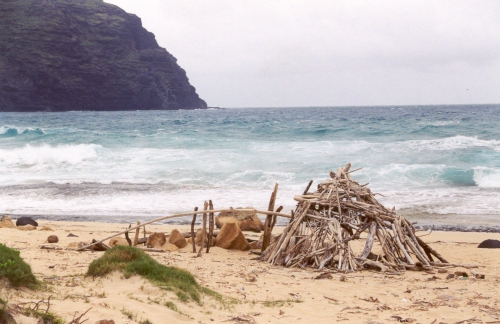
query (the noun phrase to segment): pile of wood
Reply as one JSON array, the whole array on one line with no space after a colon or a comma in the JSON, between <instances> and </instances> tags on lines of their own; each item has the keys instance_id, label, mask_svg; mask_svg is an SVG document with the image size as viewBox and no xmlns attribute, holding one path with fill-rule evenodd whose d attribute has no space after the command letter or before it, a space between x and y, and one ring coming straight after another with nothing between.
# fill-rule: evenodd
<instances>
[{"instance_id":1,"label":"pile of wood","mask_svg":"<svg viewBox=\"0 0 500 324\"><path fill-rule=\"evenodd\" d=\"M367 267L374 267L383 271L400 272L409 269L431 269L437 266L449 265L447 261L438 253L416 236L414 227L409 221L395 213L394 208L388 209L379 203L366 184L362 185L351 179L350 174L356 170L350 171L350 163L346 166L339 168L336 173L330 171L330 178L319 184L317 190L312 193L308 192L311 185L311 181L302 195L295 196L298 205L283 233L263 252L260 259L273 264L288 267L327 269L343 271L357 271ZM364 240L364 247L361 252L353 252L353 242L360 239ZM378 253L373 253L375 240ZM359 249L363 248L362 240Z\"/></svg>"}]
</instances>

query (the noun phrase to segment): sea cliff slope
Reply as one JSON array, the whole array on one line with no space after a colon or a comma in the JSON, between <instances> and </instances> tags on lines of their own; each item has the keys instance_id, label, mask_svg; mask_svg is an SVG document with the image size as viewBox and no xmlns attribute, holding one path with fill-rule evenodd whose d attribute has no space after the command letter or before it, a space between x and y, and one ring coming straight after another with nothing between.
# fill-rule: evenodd
<instances>
[{"instance_id":1,"label":"sea cliff slope","mask_svg":"<svg viewBox=\"0 0 500 324\"><path fill-rule=\"evenodd\" d=\"M97 110L193 109L207 107L187 78L186 73L176 62L176 58L158 44L153 34L142 27L141 19L135 15L127 13L118 7L99 0L1 0L0 5L0 111L42 111Z\"/></svg>"}]
</instances>

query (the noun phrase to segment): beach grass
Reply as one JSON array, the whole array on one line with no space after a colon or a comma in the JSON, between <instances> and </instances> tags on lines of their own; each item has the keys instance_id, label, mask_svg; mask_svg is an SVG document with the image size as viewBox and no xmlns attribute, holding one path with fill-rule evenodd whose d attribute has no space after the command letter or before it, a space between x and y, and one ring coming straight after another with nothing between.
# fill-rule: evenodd
<instances>
[{"instance_id":1,"label":"beach grass","mask_svg":"<svg viewBox=\"0 0 500 324\"><path fill-rule=\"evenodd\" d=\"M86 274L87 276L98 277L104 276L114 271L118 271L123 273L126 279L134 275L140 275L161 288L175 293L182 302L187 302L192 300L201 306L201 295L207 295L219 301L224 300L224 297L216 292L199 285L191 273L185 270L160 264L143 251L134 247L124 246L116 246L106 252L102 257L93 261L90 265Z\"/></svg>"},{"instance_id":2,"label":"beach grass","mask_svg":"<svg viewBox=\"0 0 500 324\"><path fill-rule=\"evenodd\" d=\"M19 287L23 286L32 289L39 287L39 282L33 274L30 265L25 262L20 256L19 251L8 247L0 243L0 278L4 278L14 287Z\"/></svg>"}]
</instances>

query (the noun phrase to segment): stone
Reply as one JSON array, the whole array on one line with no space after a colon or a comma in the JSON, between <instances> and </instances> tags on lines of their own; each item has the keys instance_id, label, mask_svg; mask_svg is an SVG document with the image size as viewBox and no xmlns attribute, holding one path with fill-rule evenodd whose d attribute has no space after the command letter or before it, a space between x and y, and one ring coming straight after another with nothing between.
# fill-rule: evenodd
<instances>
[{"instance_id":1,"label":"stone","mask_svg":"<svg viewBox=\"0 0 500 324\"><path fill-rule=\"evenodd\" d=\"M50 243L57 243L59 242L59 238L55 235L51 235L47 238L47 242Z\"/></svg>"},{"instance_id":2,"label":"stone","mask_svg":"<svg viewBox=\"0 0 500 324\"><path fill-rule=\"evenodd\" d=\"M163 246L166 242L166 238L165 234L161 233L152 233L148 238L146 245L149 248L159 248Z\"/></svg>"},{"instance_id":3,"label":"stone","mask_svg":"<svg viewBox=\"0 0 500 324\"><path fill-rule=\"evenodd\" d=\"M172 244L173 244L179 248L183 248L187 246L189 244L188 243L184 236L176 229L174 229L170 234L168 242Z\"/></svg>"},{"instance_id":4,"label":"stone","mask_svg":"<svg viewBox=\"0 0 500 324\"><path fill-rule=\"evenodd\" d=\"M35 226L31 225L25 225L23 226L17 226L17 229L24 231L30 231L38 229Z\"/></svg>"},{"instance_id":5,"label":"stone","mask_svg":"<svg viewBox=\"0 0 500 324\"><path fill-rule=\"evenodd\" d=\"M16 226L32 225L33 226L37 227L38 225L38 223L30 217L21 217L16 220Z\"/></svg>"},{"instance_id":6,"label":"stone","mask_svg":"<svg viewBox=\"0 0 500 324\"><path fill-rule=\"evenodd\" d=\"M250 249L250 247L245 237L242 232L237 223L225 223L222 227L217 237L217 240L215 246L227 249L233 249L243 251Z\"/></svg>"},{"instance_id":7,"label":"stone","mask_svg":"<svg viewBox=\"0 0 500 324\"><path fill-rule=\"evenodd\" d=\"M191 238L190 236L187 240L188 244L192 244L193 240L192 236Z\"/></svg>"},{"instance_id":8,"label":"stone","mask_svg":"<svg viewBox=\"0 0 500 324\"><path fill-rule=\"evenodd\" d=\"M94 323L96 324L115 324L114 320L101 320L96 322Z\"/></svg>"},{"instance_id":9,"label":"stone","mask_svg":"<svg viewBox=\"0 0 500 324\"><path fill-rule=\"evenodd\" d=\"M219 213L215 220L217 228L221 228L226 223L237 223L242 231L250 231L259 233L264 229L264 225L255 212L249 212L237 211L242 208L232 209L232 207L230 211L224 212ZM254 209L251 207L247 207L247 209Z\"/></svg>"},{"instance_id":10,"label":"stone","mask_svg":"<svg viewBox=\"0 0 500 324\"><path fill-rule=\"evenodd\" d=\"M61 0L41 1L29 0L25 1L1 1L0 12L0 111L46 111L89 110L93 111L134 110L158 110L206 108L207 104L198 95L195 88L191 85L185 71L179 66L175 57L156 42L155 35L144 28L140 18L104 1L75 1Z\"/></svg>"},{"instance_id":11,"label":"stone","mask_svg":"<svg viewBox=\"0 0 500 324\"><path fill-rule=\"evenodd\" d=\"M8 215L4 215L0 221L0 228L14 228L16 227Z\"/></svg>"},{"instance_id":12,"label":"stone","mask_svg":"<svg viewBox=\"0 0 500 324\"><path fill-rule=\"evenodd\" d=\"M201 246L202 237L203 237L202 233L202 229L198 229L195 234L195 243L197 246ZM205 238L204 246L206 246L208 241L207 242L207 238Z\"/></svg>"},{"instance_id":13,"label":"stone","mask_svg":"<svg viewBox=\"0 0 500 324\"><path fill-rule=\"evenodd\" d=\"M500 248L500 241L498 240L488 239L482 242L478 245L478 248L489 248L493 249Z\"/></svg>"},{"instance_id":14,"label":"stone","mask_svg":"<svg viewBox=\"0 0 500 324\"><path fill-rule=\"evenodd\" d=\"M50 227L48 226L44 226L39 230L42 231L52 231L54 230Z\"/></svg>"},{"instance_id":15,"label":"stone","mask_svg":"<svg viewBox=\"0 0 500 324\"><path fill-rule=\"evenodd\" d=\"M125 238L121 237L113 237L115 238L111 238L108 243L108 246L113 247L119 245L129 246L128 242Z\"/></svg>"},{"instance_id":16,"label":"stone","mask_svg":"<svg viewBox=\"0 0 500 324\"><path fill-rule=\"evenodd\" d=\"M249 248L252 249L259 249L263 246L262 245L260 242L256 241L249 243Z\"/></svg>"},{"instance_id":17,"label":"stone","mask_svg":"<svg viewBox=\"0 0 500 324\"><path fill-rule=\"evenodd\" d=\"M66 236L69 237L79 237L77 235L70 233Z\"/></svg>"},{"instance_id":18,"label":"stone","mask_svg":"<svg viewBox=\"0 0 500 324\"><path fill-rule=\"evenodd\" d=\"M176 245L172 243L167 243L165 244L161 247L164 251L169 252L174 252L180 249Z\"/></svg>"}]
</instances>

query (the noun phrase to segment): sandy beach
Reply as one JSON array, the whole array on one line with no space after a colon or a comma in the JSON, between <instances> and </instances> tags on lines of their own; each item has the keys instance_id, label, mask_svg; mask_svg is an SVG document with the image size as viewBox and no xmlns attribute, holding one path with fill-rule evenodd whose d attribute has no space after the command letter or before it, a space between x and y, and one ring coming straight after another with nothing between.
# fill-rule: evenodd
<instances>
[{"instance_id":1,"label":"sandy beach","mask_svg":"<svg viewBox=\"0 0 500 324\"><path fill-rule=\"evenodd\" d=\"M84 275L90 263L105 252L79 252L72 250L50 250L40 249L49 235L57 235L59 239L58 247L66 248L69 244L105 238L126 228L126 224L52 221L40 220L38 230L32 231L4 228L0 228L0 242L21 252L21 257L30 264L37 278L47 283L46 288L35 292L25 289L9 289L2 285L0 296L11 305L50 298L50 310L68 322L90 309L84 317L90 323L109 318L118 323L139 323L148 319L151 323L221 323L225 322L268 323L324 323L341 322L366 323L500 323L500 277L499 272L500 250L477 248L478 243L488 238L499 239L498 233L482 233L433 232L422 238L452 263L474 265L479 268L469 269L461 267L449 268L446 273L408 271L401 275L389 275L369 270L353 273L330 273L331 278L315 279L321 272L282 268L258 261L255 254L212 247L209 254L196 258L190 245L176 252L149 254L161 264L182 268L191 272L200 284L230 298L230 302L222 303L205 296L201 307L193 302L182 303L174 293L163 290L137 275L127 279L117 272L105 278L93 279ZM176 228L183 232L188 230L187 226L151 225L147 230L167 233ZM448 274L464 270L470 277L447 279ZM484 279L476 279L470 270L486 275ZM179 309L175 312L164 305L170 301ZM245 233L247 237L257 239L261 234ZM32 323L26 318L18 317L18 323ZM40 231L43 226L51 227L53 231ZM78 237L67 237L70 233Z\"/></svg>"}]
</instances>

